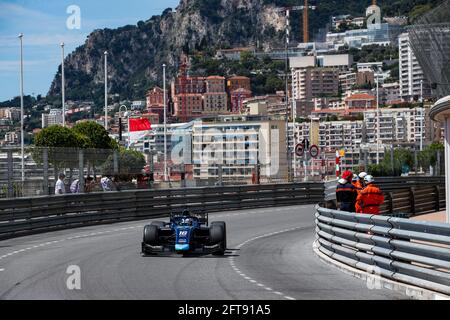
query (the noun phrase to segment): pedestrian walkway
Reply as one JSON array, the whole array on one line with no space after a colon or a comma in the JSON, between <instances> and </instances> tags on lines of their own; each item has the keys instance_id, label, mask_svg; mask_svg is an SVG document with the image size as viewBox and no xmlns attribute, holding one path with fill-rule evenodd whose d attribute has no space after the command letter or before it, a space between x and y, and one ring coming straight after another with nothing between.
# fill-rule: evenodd
<instances>
[{"instance_id":1,"label":"pedestrian walkway","mask_svg":"<svg viewBox=\"0 0 450 320\"><path fill-rule=\"evenodd\" d=\"M441 212L434 213L423 215L418 216L411 218L411 219L419 221L423 221L438 222L446 223L446 213L445 211L441 211Z\"/></svg>"}]
</instances>

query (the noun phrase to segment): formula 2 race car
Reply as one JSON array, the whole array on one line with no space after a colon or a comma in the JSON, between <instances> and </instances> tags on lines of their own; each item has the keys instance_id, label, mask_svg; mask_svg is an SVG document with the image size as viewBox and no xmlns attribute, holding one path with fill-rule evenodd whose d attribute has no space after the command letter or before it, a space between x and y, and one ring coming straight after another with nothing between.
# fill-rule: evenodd
<instances>
[{"instance_id":1,"label":"formula 2 race car","mask_svg":"<svg viewBox=\"0 0 450 320\"><path fill-rule=\"evenodd\" d=\"M186 254L196 252L217 255L224 255L227 246L226 239L226 226L225 222L219 221L208 224L208 214L204 213L198 214L192 214L185 209L181 214L172 213L170 216L170 222L154 221L151 224L144 227L142 247L142 253L146 255L161 252L174 252L182 254Z\"/></svg>"}]
</instances>

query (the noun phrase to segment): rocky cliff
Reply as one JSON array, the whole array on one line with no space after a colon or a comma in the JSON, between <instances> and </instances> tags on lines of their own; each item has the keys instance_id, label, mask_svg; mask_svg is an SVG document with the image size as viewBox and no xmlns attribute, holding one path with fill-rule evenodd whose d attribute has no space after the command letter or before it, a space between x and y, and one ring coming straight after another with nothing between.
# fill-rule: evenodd
<instances>
[{"instance_id":1,"label":"rocky cliff","mask_svg":"<svg viewBox=\"0 0 450 320\"><path fill-rule=\"evenodd\" d=\"M143 97L145 89L151 85L161 83L161 67L164 62L168 67L168 76L174 74L182 52L193 53L199 51L238 46L243 46L260 44L262 48L269 49L278 45L282 45L285 20L283 16L274 12L274 5L263 5L263 0L182 0L176 10L166 9L161 16L154 16L147 21L113 30L109 29L96 30L90 34L85 44L79 47L65 59L65 68L68 99L90 99L101 96L103 91L104 71L104 51L108 51L110 93L119 94L121 98L130 98ZM60 67L49 91L50 96L60 94Z\"/></svg>"}]
</instances>

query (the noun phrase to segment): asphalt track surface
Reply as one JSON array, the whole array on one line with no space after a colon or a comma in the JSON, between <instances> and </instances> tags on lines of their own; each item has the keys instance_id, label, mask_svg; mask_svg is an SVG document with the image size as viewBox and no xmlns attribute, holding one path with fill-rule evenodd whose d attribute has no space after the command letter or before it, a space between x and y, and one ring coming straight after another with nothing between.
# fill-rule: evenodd
<instances>
[{"instance_id":1,"label":"asphalt track surface","mask_svg":"<svg viewBox=\"0 0 450 320\"><path fill-rule=\"evenodd\" d=\"M332 299L407 299L408 297L398 292L385 289L379 290L369 290L366 283L322 262L313 252L312 245L314 238L314 206L293 206L287 207L232 211L210 214L210 221L226 221L228 249L224 257L205 255L187 257L171 255L143 257L140 253L143 226L151 221L139 221L66 230L0 241L0 299L143 299L192 300L229 299L256 300ZM68 267L74 265L80 268L81 290L68 290Z\"/></svg>"}]
</instances>

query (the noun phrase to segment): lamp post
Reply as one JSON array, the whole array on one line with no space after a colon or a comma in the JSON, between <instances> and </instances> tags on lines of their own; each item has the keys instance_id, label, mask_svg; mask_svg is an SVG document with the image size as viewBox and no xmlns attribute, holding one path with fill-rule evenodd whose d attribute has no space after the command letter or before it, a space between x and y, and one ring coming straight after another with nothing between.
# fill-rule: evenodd
<instances>
[{"instance_id":1,"label":"lamp post","mask_svg":"<svg viewBox=\"0 0 450 320\"><path fill-rule=\"evenodd\" d=\"M420 121L420 151L423 151L423 119L424 115L423 94L423 80L420 80L420 100L421 104Z\"/></svg>"},{"instance_id":2,"label":"lamp post","mask_svg":"<svg viewBox=\"0 0 450 320\"><path fill-rule=\"evenodd\" d=\"M65 120L65 82L64 63L64 47L65 45L63 41L61 44L62 54L61 71L62 75L61 80L62 101L62 124L64 128L66 123Z\"/></svg>"},{"instance_id":3,"label":"lamp post","mask_svg":"<svg viewBox=\"0 0 450 320\"><path fill-rule=\"evenodd\" d=\"M129 149L130 141L130 131L129 120L129 116L128 109L126 105L121 105L119 109L119 140L121 143L123 139L122 138L122 110L124 107L125 111L124 115L127 119L128 133L128 147Z\"/></svg>"},{"instance_id":4,"label":"lamp post","mask_svg":"<svg viewBox=\"0 0 450 320\"><path fill-rule=\"evenodd\" d=\"M380 146L380 124L379 105L379 73L375 72L374 74L376 82L376 112L377 132L376 137L377 135L376 142L376 161L377 165L379 164L380 160L379 152Z\"/></svg>"},{"instance_id":5,"label":"lamp post","mask_svg":"<svg viewBox=\"0 0 450 320\"><path fill-rule=\"evenodd\" d=\"M288 76L289 68L289 55L290 31L290 10L286 10L286 33L285 52L286 56L285 67L285 94L286 112L285 116L286 138L286 154L287 158L286 158L288 166L288 182L292 182L292 163L289 145L289 121L288 117L289 117L288 113L289 109L289 92L288 94L289 86L289 80Z\"/></svg>"},{"instance_id":6,"label":"lamp post","mask_svg":"<svg viewBox=\"0 0 450 320\"><path fill-rule=\"evenodd\" d=\"M104 70L105 86L104 90L105 110L105 129L107 132L108 128L108 99L107 94L108 88L107 69L107 59L108 53L106 50L104 53Z\"/></svg>"},{"instance_id":7,"label":"lamp post","mask_svg":"<svg viewBox=\"0 0 450 320\"><path fill-rule=\"evenodd\" d=\"M296 109L295 102L293 98L293 94L291 95L292 99L292 105L291 103L292 112L292 121L293 133L292 137L293 149L293 180L295 181L297 169L297 160L295 151L296 145Z\"/></svg>"},{"instance_id":8,"label":"lamp post","mask_svg":"<svg viewBox=\"0 0 450 320\"><path fill-rule=\"evenodd\" d=\"M167 65L163 64L163 90L164 98L163 96L164 106L164 181L168 181L167 166L167 107L166 80L166 66Z\"/></svg>"},{"instance_id":9,"label":"lamp post","mask_svg":"<svg viewBox=\"0 0 450 320\"><path fill-rule=\"evenodd\" d=\"M23 81L23 35L21 32L18 37L19 37L20 41L20 94L21 116L21 165L22 169L21 176L22 183L23 183L25 179L25 175L24 168L25 170L24 161L24 99L23 94L24 96Z\"/></svg>"}]
</instances>

